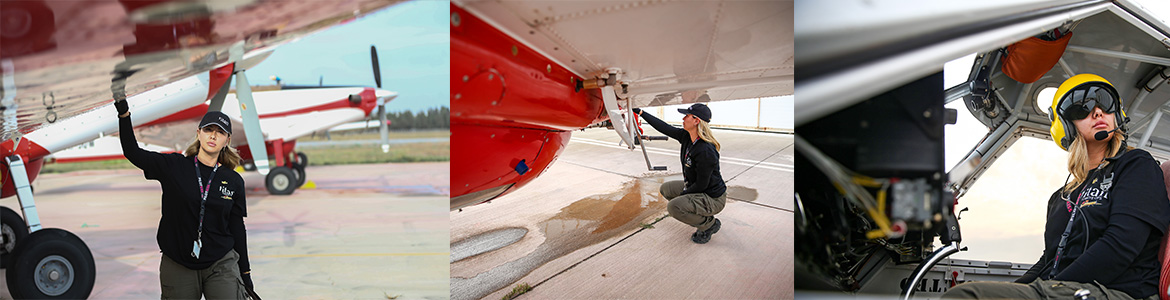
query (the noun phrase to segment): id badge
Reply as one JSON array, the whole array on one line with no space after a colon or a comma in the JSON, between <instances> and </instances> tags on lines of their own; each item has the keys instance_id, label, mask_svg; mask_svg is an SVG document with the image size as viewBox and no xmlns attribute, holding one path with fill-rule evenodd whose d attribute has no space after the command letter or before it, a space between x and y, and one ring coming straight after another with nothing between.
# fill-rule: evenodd
<instances>
[{"instance_id":1,"label":"id badge","mask_svg":"<svg viewBox=\"0 0 1170 300\"><path fill-rule=\"evenodd\" d=\"M197 240L193 242L193 249L191 253L192 256L197 259L199 258L201 247L201 240Z\"/></svg>"}]
</instances>

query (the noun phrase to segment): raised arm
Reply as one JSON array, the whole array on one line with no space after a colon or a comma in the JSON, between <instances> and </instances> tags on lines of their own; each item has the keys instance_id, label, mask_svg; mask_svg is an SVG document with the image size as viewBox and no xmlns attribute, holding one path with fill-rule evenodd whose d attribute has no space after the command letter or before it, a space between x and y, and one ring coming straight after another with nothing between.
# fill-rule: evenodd
<instances>
[{"instance_id":1,"label":"raised arm","mask_svg":"<svg viewBox=\"0 0 1170 300\"><path fill-rule=\"evenodd\" d=\"M133 132L133 126L126 102L124 100L115 102L119 117L119 137L124 156L133 164L138 168L143 170L147 178L154 179L165 167L165 160L162 154L155 152L146 150L139 147Z\"/></svg>"},{"instance_id":2,"label":"raised arm","mask_svg":"<svg viewBox=\"0 0 1170 300\"><path fill-rule=\"evenodd\" d=\"M648 113L643 113L639 108L634 108L633 111L640 116L656 130L665 135L681 142L689 139L689 133L684 129L672 126Z\"/></svg>"}]
</instances>

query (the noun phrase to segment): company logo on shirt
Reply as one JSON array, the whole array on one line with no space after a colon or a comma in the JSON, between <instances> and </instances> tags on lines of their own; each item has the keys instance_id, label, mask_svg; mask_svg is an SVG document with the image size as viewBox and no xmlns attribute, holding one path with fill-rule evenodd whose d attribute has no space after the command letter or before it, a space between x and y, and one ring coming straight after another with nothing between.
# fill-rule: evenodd
<instances>
[{"instance_id":1,"label":"company logo on shirt","mask_svg":"<svg viewBox=\"0 0 1170 300\"><path fill-rule=\"evenodd\" d=\"M1083 208L1091 206L1098 206L1103 205L1105 200L1107 200L1108 196L1107 192L1099 187L1094 185L1086 187L1083 193L1080 200L1080 207Z\"/></svg>"},{"instance_id":2,"label":"company logo on shirt","mask_svg":"<svg viewBox=\"0 0 1170 300\"><path fill-rule=\"evenodd\" d=\"M220 186L219 189L222 195L222 199L224 199L231 200L233 195L234 195L234 191L233 191L229 189L225 186Z\"/></svg>"}]
</instances>

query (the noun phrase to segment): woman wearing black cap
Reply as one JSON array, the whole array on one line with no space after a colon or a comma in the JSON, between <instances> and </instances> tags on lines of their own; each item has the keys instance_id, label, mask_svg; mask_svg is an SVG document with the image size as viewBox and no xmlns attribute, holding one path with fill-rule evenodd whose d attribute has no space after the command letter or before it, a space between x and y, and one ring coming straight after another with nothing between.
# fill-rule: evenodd
<instances>
[{"instance_id":1,"label":"woman wearing black cap","mask_svg":"<svg viewBox=\"0 0 1170 300\"><path fill-rule=\"evenodd\" d=\"M156 238L163 255L160 267L161 298L166 299L197 299L201 297L208 299L259 299L253 289L247 251L247 237L243 219L246 215L246 202L243 179L234 170L241 157L230 147L231 123L226 115L215 110L206 113L195 132L197 140L192 143L183 154L163 154L139 148L134 135L127 102L116 100L115 105L119 115L121 143L125 157L137 167L143 170L146 178L158 181L162 187L162 214Z\"/></svg>"},{"instance_id":2,"label":"woman wearing black cap","mask_svg":"<svg viewBox=\"0 0 1170 300\"><path fill-rule=\"evenodd\" d=\"M726 188L720 172L719 155L720 145L713 136L709 126L711 111L705 104L697 103L686 109L678 109L684 116L682 129L672 126L649 114L643 114L640 109L634 108L634 112L640 115L656 130L680 142L680 157L683 167L684 181L670 181L663 184L660 189L660 195L669 200L668 211L671 216L684 223L697 228L696 232L691 237L692 241L699 244L706 244L720 228L720 221L713 216L723 210L726 200Z\"/></svg>"}]
</instances>

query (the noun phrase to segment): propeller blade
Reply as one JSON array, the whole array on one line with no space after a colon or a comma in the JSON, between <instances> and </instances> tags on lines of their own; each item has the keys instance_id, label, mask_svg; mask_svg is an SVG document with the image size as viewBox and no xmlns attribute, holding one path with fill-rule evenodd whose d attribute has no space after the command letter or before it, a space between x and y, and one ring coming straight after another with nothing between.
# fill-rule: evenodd
<instances>
[{"instance_id":1,"label":"propeller blade","mask_svg":"<svg viewBox=\"0 0 1170 300\"><path fill-rule=\"evenodd\" d=\"M245 71L242 70L237 72L236 76L237 97L240 107L240 111L246 140L252 155L254 164L257 170L260 174L267 175L269 170L268 159L263 132L260 126L258 114L253 98L252 91L246 77Z\"/></svg>"},{"instance_id":2,"label":"propeller blade","mask_svg":"<svg viewBox=\"0 0 1170 300\"><path fill-rule=\"evenodd\" d=\"M374 77L376 85L379 89L382 87L380 71L380 66L375 46L371 45L370 50L371 54L371 58L373 69Z\"/></svg>"}]
</instances>

